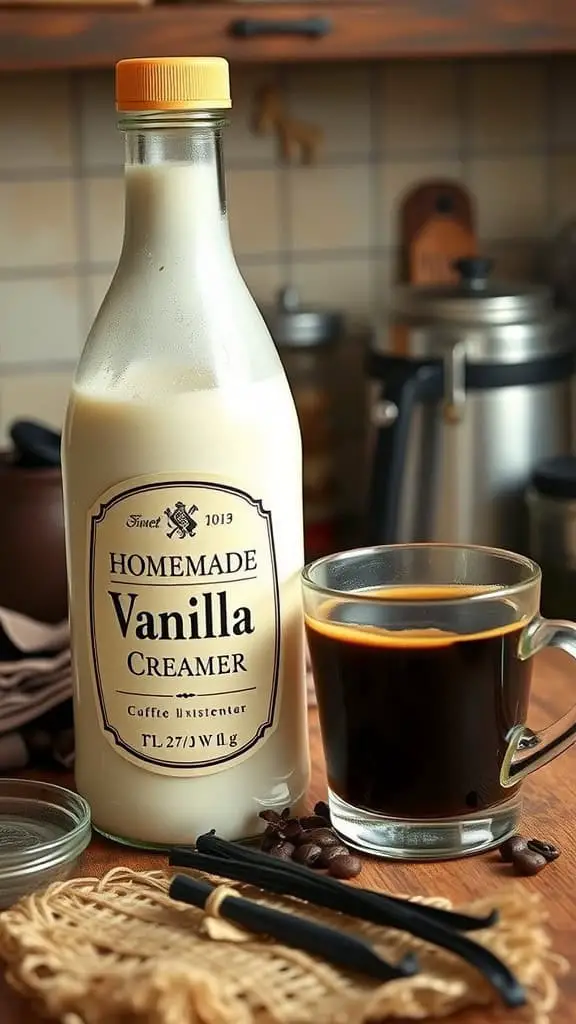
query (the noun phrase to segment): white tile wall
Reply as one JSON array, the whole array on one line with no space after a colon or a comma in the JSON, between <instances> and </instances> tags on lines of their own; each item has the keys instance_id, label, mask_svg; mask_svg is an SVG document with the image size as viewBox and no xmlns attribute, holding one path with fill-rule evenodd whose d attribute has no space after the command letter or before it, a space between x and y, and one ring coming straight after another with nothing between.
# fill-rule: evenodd
<instances>
[{"instance_id":1,"label":"white tile wall","mask_svg":"<svg viewBox=\"0 0 576 1024\"><path fill-rule=\"evenodd\" d=\"M468 139L470 148L474 153L543 152L546 143L547 117L546 87L547 83L547 66L543 61L503 62L490 61L476 63L470 70Z\"/></svg>"},{"instance_id":2,"label":"white tile wall","mask_svg":"<svg viewBox=\"0 0 576 1024\"><path fill-rule=\"evenodd\" d=\"M483 249L496 258L499 272L514 278L541 273L546 240L568 218L576 214L576 58L522 60L399 62L373 66L354 64L280 68L264 67L233 69L234 112L226 149L232 233L241 268L259 303L270 303L281 285L292 280L306 300L344 307L347 312L369 318L386 310L397 261L396 209L401 195L410 185L433 176L462 180L475 194ZM123 219L121 134L116 130L112 71L77 74L3 75L0 83L0 432L18 414L33 414L59 425L75 357L109 282L120 247ZM258 90L273 83L280 89L288 116L319 126L325 139L317 168L282 168L274 134L255 135L252 130Z\"/></svg>"},{"instance_id":3,"label":"white tile wall","mask_svg":"<svg viewBox=\"0 0 576 1024\"><path fill-rule=\"evenodd\" d=\"M286 93L286 108L291 116L305 123L321 127L323 138L320 150L319 163L341 159L361 159L368 160L372 146L371 91L371 70L368 65L330 66L306 66L290 76Z\"/></svg>"},{"instance_id":4,"label":"white tile wall","mask_svg":"<svg viewBox=\"0 0 576 1024\"><path fill-rule=\"evenodd\" d=\"M479 234L482 239L531 238L543 235L547 229L546 161L543 156L532 156L472 157L469 166L468 181L477 201Z\"/></svg>"},{"instance_id":5,"label":"white tile wall","mask_svg":"<svg viewBox=\"0 0 576 1024\"><path fill-rule=\"evenodd\" d=\"M376 115L381 151L385 157L398 156L405 159L416 155L447 154L458 152L461 134L461 127L459 87L460 74L458 65L454 63L423 63L421 64L400 64L383 67L377 75L377 94Z\"/></svg>"},{"instance_id":6,"label":"white tile wall","mask_svg":"<svg viewBox=\"0 0 576 1024\"><path fill-rule=\"evenodd\" d=\"M70 172L72 168L73 128L71 113L71 85L67 75L52 75L22 74L5 77L0 88L0 172L25 172L32 173L40 169L44 175L47 171L61 170Z\"/></svg>"},{"instance_id":7,"label":"white tile wall","mask_svg":"<svg viewBox=\"0 0 576 1024\"><path fill-rule=\"evenodd\" d=\"M339 249L367 249L372 241L371 227L373 210L370 166L365 163L346 167L321 166L315 167L293 167L288 174L288 196L291 241L294 251L333 251Z\"/></svg>"},{"instance_id":8,"label":"white tile wall","mask_svg":"<svg viewBox=\"0 0 576 1024\"><path fill-rule=\"evenodd\" d=\"M73 180L64 180L0 182L0 269L59 268L63 265L76 264L79 258L76 229L74 200L75 186Z\"/></svg>"},{"instance_id":9,"label":"white tile wall","mask_svg":"<svg viewBox=\"0 0 576 1024\"><path fill-rule=\"evenodd\" d=\"M116 262L121 248L124 223L124 188L121 174L111 177L89 177L81 184L86 228L86 237L87 257L89 263Z\"/></svg>"},{"instance_id":10,"label":"white tile wall","mask_svg":"<svg viewBox=\"0 0 576 1024\"><path fill-rule=\"evenodd\" d=\"M104 168L120 168L123 161L123 134L118 130L114 99L114 84L113 75L99 72L90 72L74 78L78 86L79 110L79 122L78 129L81 166L89 171Z\"/></svg>"},{"instance_id":11,"label":"white tile wall","mask_svg":"<svg viewBox=\"0 0 576 1024\"><path fill-rule=\"evenodd\" d=\"M0 281L1 332L0 337L0 367L29 365L75 360L79 355L81 333L84 327L82 316L80 281L76 275L25 280Z\"/></svg>"},{"instance_id":12,"label":"white tile wall","mask_svg":"<svg viewBox=\"0 0 576 1024\"><path fill-rule=\"evenodd\" d=\"M554 155L551 160L550 171L551 211L553 226L556 230L567 220L576 216L576 144L574 154Z\"/></svg>"},{"instance_id":13,"label":"white tile wall","mask_svg":"<svg viewBox=\"0 0 576 1024\"><path fill-rule=\"evenodd\" d=\"M275 168L254 170L230 168L226 175L230 230L235 251L238 257L260 253L277 253L281 248L280 205L280 172Z\"/></svg>"}]
</instances>

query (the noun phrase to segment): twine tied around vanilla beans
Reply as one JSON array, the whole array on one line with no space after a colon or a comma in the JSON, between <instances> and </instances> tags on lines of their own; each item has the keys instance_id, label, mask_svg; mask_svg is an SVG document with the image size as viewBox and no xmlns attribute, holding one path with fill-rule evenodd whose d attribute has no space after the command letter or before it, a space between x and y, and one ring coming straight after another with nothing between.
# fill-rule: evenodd
<instances>
[{"instance_id":1,"label":"twine tied around vanilla beans","mask_svg":"<svg viewBox=\"0 0 576 1024\"><path fill-rule=\"evenodd\" d=\"M370 942L380 955L395 962L409 953L418 953L419 974L382 983L332 966L319 958L282 945L266 937L248 936L242 942L211 938L206 926L207 916L201 909L174 902L169 896L170 874L161 871L142 873L117 867L100 879L88 878L56 883L43 892L30 895L0 915L0 955L7 961L9 983L38 1003L41 1011L68 1024L206 1024L364 1024L375 1019L402 1018L417 1020L435 1019L469 1006L486 1006L486 1024L495 1001L494 991L477 971L451 954L406 933L359 920L291 898L266 894L251 885L233 885L231 891L270 907L293 912ZM557 977L566 968L563 960L552 952L541 899L516 884L468 905L465 912L481 915L497 908L499 922L476 933L477 940L508 964L526 990L529 999L524 1019L536 1024L547 1024L558 997ZM420 899L416 902L450 908L449 901ZM215 908L208 919L224 925Z\"/></svg>"}]
</instances>

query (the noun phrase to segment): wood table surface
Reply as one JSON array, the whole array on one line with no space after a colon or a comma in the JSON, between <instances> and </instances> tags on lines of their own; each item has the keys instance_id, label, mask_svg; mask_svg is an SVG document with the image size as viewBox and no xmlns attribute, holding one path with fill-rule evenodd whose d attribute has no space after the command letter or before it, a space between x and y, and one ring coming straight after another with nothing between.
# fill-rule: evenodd
<instances>
[{"instance_id":1,"label":"wood table surface","mask_svg":"<svg viewBox=\"0 0 576 1024\"><path fill-rule=\"evenodd\" d=\"M574 837L576 818L576 747L569 752L542 769L524 784L525 808L522 831L541 838L552 840L563 849L560 859L546 868L538 877L514 880L527 890L540 893L546 902L554 948L568 959L571 971L561 980L561 997L550 1024L572 1024L576 1019L576 890L575 884L576 844ZM459 903L488 893L511 881L511 869L503 863L496 852L470 858L442 863L417 864L365 859L358 883L366 887L410 894L443 895ZM576 667L568 656L559 652L547 652L536 659L533 708L529 724L536 728L565 712L576 699ZM162 855L129 850L95 837L79 865L79 874L100 875L113 866L127 864L136 869L159 868L167 863ZM0 976L0 1024L39 1024L40 1020L29 1004L16 995ZM326 796L322 750L316 713L310 712L310 731L313 771L309 805ZM456 1024L515 1024L528 1019L520 1013L495 1009L490 1012L485 1010L457 1013L448 1019ZM71 777L61 773L43 773L42 777L66 785L72 785Z\"/></svg>"}]
</instances>

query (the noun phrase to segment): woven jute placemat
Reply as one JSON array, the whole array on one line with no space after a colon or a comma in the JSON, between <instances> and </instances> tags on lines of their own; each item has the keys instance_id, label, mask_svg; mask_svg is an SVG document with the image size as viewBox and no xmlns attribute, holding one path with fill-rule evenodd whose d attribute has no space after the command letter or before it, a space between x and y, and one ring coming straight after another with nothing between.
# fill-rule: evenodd
<instances>
[{"instance_id":1,"label":"woven jute placemat","mask_svg":"<svg viewBox=\"0 0 576 1024\"><path fill-rule=\"evenodd\" d=\"M171 900L167 893L171 876L163 872L137 873L127 868L116 868L101 878L76 879L54 884L44 892L31 895L0 915L0 955L7 961L9 983L37 1002L41 1011L67 1024L362 1024L392 1018L423 1020L445 1017L460 1008L476 1005L491 1007L497 1000L492 989L476 971L461 960L404 933L369 924L286 897L274 897L248 886L232 885L244 895L280 909L288 909L370 940L381 954L393 961L409 951L418 953L420 974L384 984L342 970L307 954L243 932L219 918ZM519 886L503 889L466 907L470 913L484 913L496 906L500 912L499 924L475 934L475 938L504 960L527 989L529 1005L512 1019L547 1024L557 998L557 977L565 965L551 950L540 899ZM449 908L448 900L420 900Z\"/></svg>"}]
</instances>

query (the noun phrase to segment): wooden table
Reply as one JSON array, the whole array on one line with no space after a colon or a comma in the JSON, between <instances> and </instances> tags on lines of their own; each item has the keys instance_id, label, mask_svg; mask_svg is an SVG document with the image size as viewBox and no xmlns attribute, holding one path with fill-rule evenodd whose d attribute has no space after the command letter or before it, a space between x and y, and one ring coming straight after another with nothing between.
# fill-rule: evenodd
<instances>
[{"instance_id":1,"label":"wooden table","mask_svg":"<svg viewBox=\"0 0 576 1024\"><path fill-rule=\"evenodd\" d=\"M574 1024L576 1002L576 889L574 882L576 847L574 835L576 820L576 756L574 749L544 769L525 784L526 803L523 832L555 841L563 851L560 859L535 878L517 880L525 889L539 892L547 902L554 945L571 963L570 973L562 982L562 997L552 1019L553 1024ZM511 871L494 852L466 860L428 864L403 864L373 859L366 859L359 881L364 886L412 894L444 895L456 901L464 901L509 883ZM576 698L576 669L567 655L550 651L537 659L534 693L534 711L529 724L536 727L566 711ZM101 874L111 867L123 863L141 869L164 866L165 860L159 855L130 851L96 837L82 859L80 873L88 875ZM40 1018L0 980L0 1024L40 1024ZM310 727L313 770L310 804L326 795L322 752L316 714L311 712ZM489 1015L483 1011L457 1014L448 1019L455 1024L513 1024L523 1018L515 1013L496 1011ZM71 777L53 774L49 780L71 786Z\"/></svg>"}]
</instances>

